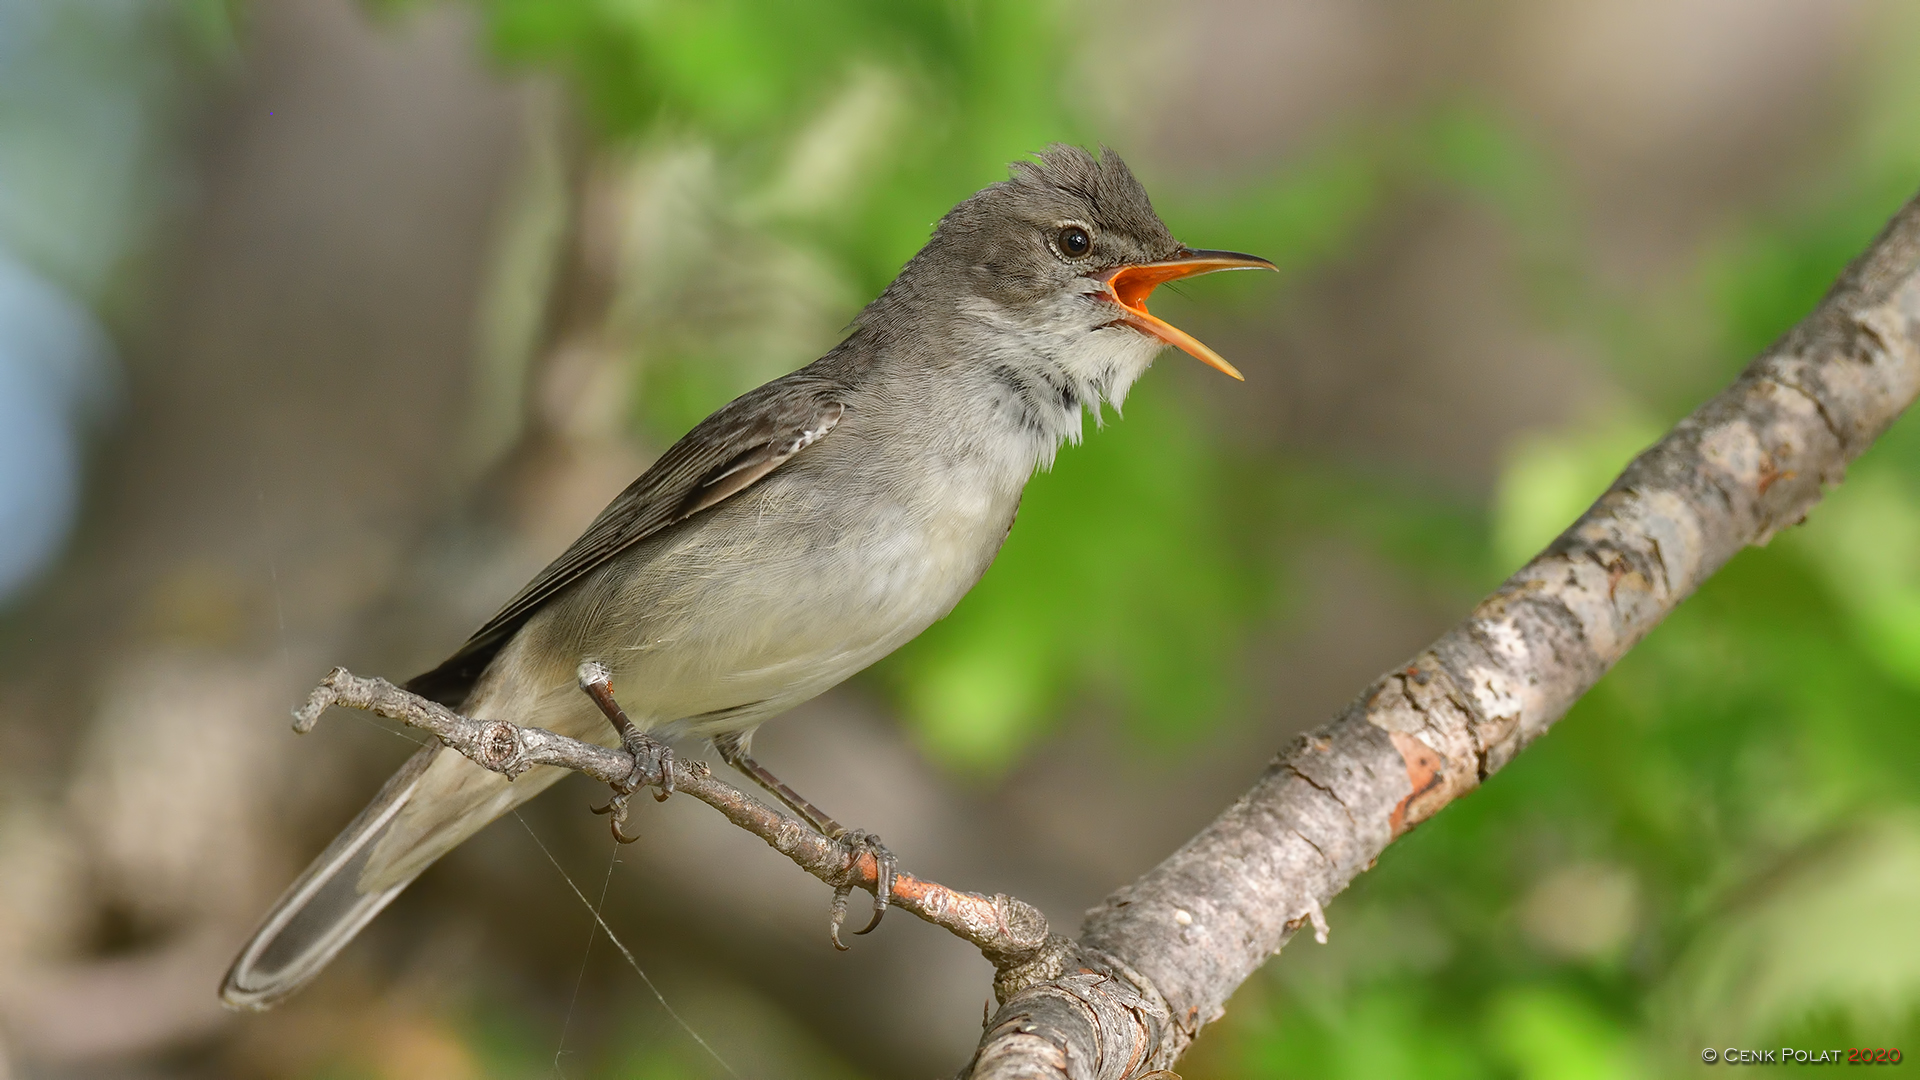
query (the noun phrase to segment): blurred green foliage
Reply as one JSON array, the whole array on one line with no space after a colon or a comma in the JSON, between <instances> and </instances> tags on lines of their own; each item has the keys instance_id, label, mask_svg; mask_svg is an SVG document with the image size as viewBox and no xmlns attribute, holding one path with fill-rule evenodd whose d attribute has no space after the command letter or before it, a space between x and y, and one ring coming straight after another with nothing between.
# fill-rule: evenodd
<instances>
[{"instance_id":1,"label":"blurred green foliage","mask_svg":"<svg viewBox=\"0 0 1920 1080\"><path fill-rule=\"evenodd\" d=\"M11 0L0 4L0 247L69 293L110 314L122 297L129 260L137 258L157 213L184 183L170 139L178 106L190 97L198 69L224 63L232 52L232 22L219 0L171 3L142 0L68 0L62 3Z\"/></svg>"},{"instance_id":2,"label":"blurred green foliage","mask_svg":"<svg viewBox=\"0 0 1920 1080\"><path fill-rule=\"evenodd\" d=\"M1920 1051L1920 787L1920 429L1899 425L1802 529L1739 557L1593 691L1556 730L1478 792L1398 844L1332 909L1333 944L1297 946L1248 988L1197 1049L1186 1075L1274 1077L1609 1077L1690 1072L1703 1045L1901 1045ZM1336 534L1449 595L1469 596L1497 581L1575 516L1640 449L1806 311L1920 177L1920 78L1909 63L1863 91L1877 101L1830 180L1802 204L1730 230L1685 287L1640 296L1596 282L1583 270L1569 196L1541 157L1492 111L1468 102L1345 133L1266 177L1204 194L1153 184L1175 232L1198 243L1244 247L1303 270L1351 246L1383 207L1412 187L1480 202L1511 222L1542 319L1608 354L1628 405L1516 441L1492 511L1354 468L1230 448L1164 380L1146 380L1119 424L1096 433L1031 485L1019 524L993 570L959 609L878 671L930 752L959 770L990 774L1008 766L1074 701L1100 694L1151 747L1191 738L1245 710L1236 643L1285 612L1290 556L1308 537ZM498 56L567 72L608 155L629 157L636 190L681 192L662 203L753 265L691 255L719 294L805 308L773 335L751 333L668 274L643 281L655 308L694 313L646 325L637 416L657 442L776 371L810 359L920 244L937 216L1021 154L1058 139L1085 141L1067 83L1076 77L1062 4L576 0L479 0ZM1199 286L1235 303L1271 298L1271 281Z\"/></svg>"},{"instance_id":3,"label":"blurred green foliage","mask_svg":"<svg viewBox=\"0 0 1920 1080\"><path fill-rule=\"evenodd\" d=\"M1297 944L1247 991L1190 1062L1187 1076L1321 1077L1425 1076L1614 1077L1692 1073L1702 1048L1914 1046L1920 1037L1920 797L1912 772L1920 757L1920 428L1907 420L1894 427L1801 527L1740 555L1612 672L1553 731L1475 794L1398 843L1331 911L1331 945ZM1541 310L1608 348L1632 404L1566 430L1530 433L1515 442L1490 520L1491 555L1502 568L1517 565L1583 509L1636 452L1807 312L1920 179L1920 139L1869 138L1890 113L1912 118L1920 91L1909 65L1902 85L1879 87L1853 151L1806 203L1733 228L1676 298L1620 296L1568 269L1551 236L1577 236L1534 186L1470 186L1527 231L1548 236L1531 254L1561 271ZM1514 176L1509 148L1487 140L1488 174Z\"/></svg>"},{"instance_id":4,"label":"blurred green foliage","mask_svg":"<svg viewBox=\"0 0 1920 1080\"><path fill-rule=\"evenodd\" d=\"M618 145L677 133L710 141L726 152L731 177L769 177L784 167L855 168L859 175L821 177L828 205L808 205L779 225L824 246L854 274L859 296L875 294L924 240L929 224L959 199L1002 175L1005 162L1054 140L1077 136L1062 102L1060 81L1066 59L1056 3L847 0L793 5L744 0L481 0L496 53L509 62L546 64L565 71L602 137ZM832 108L835 97L869 71L885 72L894 111L878 120L879 132L850 132L847 142L795 160L789 137ZM878 136L883 146L855 146L865 136Z\"/></svg>"}]
</instances>

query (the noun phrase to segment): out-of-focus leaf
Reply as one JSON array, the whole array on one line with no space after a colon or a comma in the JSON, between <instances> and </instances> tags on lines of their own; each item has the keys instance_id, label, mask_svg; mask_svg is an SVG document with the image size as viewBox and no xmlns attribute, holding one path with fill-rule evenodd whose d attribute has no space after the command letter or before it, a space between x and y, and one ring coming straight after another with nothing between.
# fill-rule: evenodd
<instances>
[{"instance_id":1,"label":"out-of-focus leaf","mask_svg":"<svg viewBox=\"0 0 1920 1080\"><path fill-rule=\"evenodd\" d=\"M1705 270L1711 293L1723 312L1724 356L1734 362L1758 353L1785 332L1820 300L1850 260L1862 251L1912 189L1906 180L1889 176L1813 217L1769 227L1758 224L1742 231L1711 255Z\"/></svg>"},{"instance_id":2,"label":"out-of-focus leaf","mask_svg":"<svg viewBox=\"0 0 1920 1080\"><path fill-rule=\"evenodd\" d=\"M1423 125L1419 149L1433 174L1489 202L1507 215L1538 219L1560 211L1564 194L1538 146L1521 135L1513 125L1486 109L1467 102L1454 102L1436 111Z\"/></svg>"},{"instance_id":3,"label":"out-of-focus leaf","mask_svg":"<svg viewBox=\"0 0 1920 1080\"><path fill-rule=\"evenodd\" d=\"M1494 549L1504 566L1516 570L1549 543L1600 496L1633 458L1659 438L1664 429L1640 416L1624 415L1594 424L1584 431L1535 431L1516 438L1508 450L1495 501L1493 533Z\"/></svg>"},{"instance_id":4,"label":"out-of-focus leaf","mask_svg":"<svg viewBox=\"0 0 1920 1080\"><path fill-rule=\"evenodd\" d=\"M649 995L631 999L616 1014L624 1020L618 1043L596 1069L565 1073L637 1080L728 1080L743 1077L777 1077L795 1080L857 1080L862 1075L820 1042L818 1036L760 995L742 985L706 981L691 972L669 985L673 1016Z\"/></svg>"},{"instance_id":5,"label":"out-of-focus leaf","mask_svg":"<svg viewBox=\"0 0 1920 1080\"><path fill-rule=\"evenodd\" d=\"M1295 1013L1286 1024L1268 1030L1248 1050L1237 1074L1266 1080L1368 1080L1379 1077L1430 1077L1436 1080L1461 1080L1484 1075L1479 1055L1461 1027L1447 1023L1422 1001L1417 988L1381 986L1355 996L1349 1001Z\"/></svg>"},{"instance_id":6,"label":"out-of-focus leaf","mask_svg":"<svg viewBox=\"0 0 1920 1080\"><path fill-rule=\"evenodd\" d=\"M1920 502L1897 474L1885 469L1858 469L1850 482L1818 508L1804 531L1794 538L1821 570L1856 629L1858 643L1892 675L1920 689Z\"/></svg>"},{"instance_id":7,"label":"out-of-focus leaf","mask_svg":"<svg viewBox=\"0 0 1920 1080\"><path fill-rule=\"evenodd\" d=\"M1518 987L1502 994L1494 1003L1489 1020L1491 1039L1524 1080L1611 1080L1640 1076L1625 1032L1614 1022L1596 1012L1588 1001L1553 987Z\"/></svg>"},{"instance_id":8,"label":"out-of-focus leaf","mask_svg":"<svg viewBox=\"0 0 1920 1080\"><path fill-rule=\"evenodd\" d=\"M220 34L218 14L201 6L181 8L154 0L70 0L60 3L6 0L0 3L0 246L83 301L98 302L180 177L160 144L170 108L182 100L187 69L171 46L182 36L212 48Z\"/></svg>"},{"instance_id":9,"label":"out-of-focus leaf","mask_svg":"<svg viewBox=\"0 0 1920 1080\"><path fill-rule=\"evenodd\" d=\"M459 1030L482 1074L492 1080L507 1080L535 1075L551 1069L556 1053L554 1033L537 1028L528 1016L500 1002L481 1000L473 1005L462 1019Z\"/></svg>"},{"instance_id":10,"label":"out-of-focus leaf","mask_svg":"<svg viewBox=\"0 0 1920 1080\"><path fill-rule=\"evenodd\" d=\"M1568 959L1605 962L1616 956L1634 932L1640 891L1637 876L1626 867L1596 862L1577 862L1557 869L1535 884L1520 905L1517 923L1531 944L1551 955Z\"/></svg>"},{"instance_id":11,"label":"out-of-focus leaf","mask_svg":"<svg viewBox=\"0 0 1920 1080\"><path fill-rule=\"evenodd\" d=\"M1677 964L1659 999L1659 1010L1676 1044L1750 1044L1823 1008L1839 1008L1866 1021L1890 1025L1900 1020L1920 998L1920 928L1913 915L1920 910L1920 819L1909 813L1883 816L1806 846L1714 914Z\"/></svg>"}]
</instances>

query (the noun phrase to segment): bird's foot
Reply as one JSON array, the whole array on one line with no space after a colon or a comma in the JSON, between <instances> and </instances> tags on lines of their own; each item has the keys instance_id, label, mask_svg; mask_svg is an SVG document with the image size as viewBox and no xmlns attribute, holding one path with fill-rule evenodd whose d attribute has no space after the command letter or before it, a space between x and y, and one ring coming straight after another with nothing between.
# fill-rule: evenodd
<instances>
[{"instance_id":1,"label":"bird's foot","mask_svg":"<svg viewBox=\"0 0 1920 1080\"><path fill-rule=\"evenodd\" d=\"M880 841L879 836L864 830L843 831L836 839L847 855L845 880L836 886L830 910L830 939L837 950L846 952L849 947L841 941L840 932L846 917L849 897L854 887L851 880L863 857L871 857L874 862L875 889L872 918L866 927L854 932L857 936L869 933L878 927L889 905L897 867L897 859Z\"/></svg>"},{"instance_id":2,"label":"bird's foot","mask_svg":"<svg viewBox=\"0 0 1920 1080\"><path fill-rule=\"evenodd\" d=\"M578 685L596 704L621 736L622 747L633 760L633 769L626 778L613 784L614 796L606 806L592 809L595 814L612 814L611 831L619 843L632 843L638 839L638 835L628 836L623 830L631 795L643 785L651 784L657 788L656 801L664 801L672 793L674 756L668 746L641 731L634 725L614 698L611 690L612 676L608 668L597 660L587 660L580 664L577 674Z\"/></svg>"},{"instance_id":3,"label":"bird's foot","mask_svg":"<svg viewBox=\"0 0 1920 1080\"><path fill-rule=\"evenodd\" d=\"M605 806L591 808L594 814L611 815L610 827L614 838L621 843L633 843L639 839L638 834L628 835L623 828L627 818L631 796L642 787L650 784L657 789L654 794L656 801L665 801L673 791L674 756L670 746L639 731L631 731L622 739L623 749L633 758L633 768L626 778L612 784L614 795Z\"/></svg>"}]
</instances>

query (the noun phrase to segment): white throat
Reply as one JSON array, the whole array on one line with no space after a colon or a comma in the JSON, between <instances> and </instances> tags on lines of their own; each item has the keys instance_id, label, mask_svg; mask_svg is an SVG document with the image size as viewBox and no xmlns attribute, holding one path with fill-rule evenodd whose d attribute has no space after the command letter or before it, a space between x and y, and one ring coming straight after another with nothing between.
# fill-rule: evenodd
<instances>
[{"instance_id":1,"label":"white throat","mask_svg":"<svg viewBox=\"0 0 1920 1080\"><path fill-rule=\"evenodd\" d=\"M1112 307L1092 300L1090 293L1066 293L1031 315L1019 316L992 302L972 296L962 301L962 339L969 355L966 362L985 374L996 411L1032 443L1034 467L1049 469L1061 445L1081 441L1085 412L1092 411L1097 428L1104 423L1102 407L1110 403L1118 413L1128 392L1164 346L1162 342L1114 321Z\"/></svg>"}]
</instances>

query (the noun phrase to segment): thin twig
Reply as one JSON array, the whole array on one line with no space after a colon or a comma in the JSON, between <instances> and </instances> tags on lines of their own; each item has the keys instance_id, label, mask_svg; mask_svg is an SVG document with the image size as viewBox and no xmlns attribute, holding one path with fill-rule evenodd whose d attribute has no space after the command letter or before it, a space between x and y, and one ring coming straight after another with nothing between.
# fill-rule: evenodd
<instances>
[{"instance_id":1,"label":"thin twig","mask_svg":"<svg viewBox=\"0 0 1920 1080\"><path fill-rule=\"evenodd\" d=\"M340 705L373 713L427 731L475 763L512 779L541 764L571 769L610 784L628 780L638 767L643 785L660 789L666 777L623 751L508 722L471 719L379 678L363 678L336 666L294 712L296 732L308 732L329 706ZM1016 970L1059 946L1041 913L1029 904L1001 893L989 896L959 891L899 870L890 893L891 903L975 945L1001 971ZM714 777L706 762L673 760L672 788L707 804L823 882L875 891L877 867L872 853L862 852L849 858L848 849L795 818Z\"/></svg>"}]
</instances>

